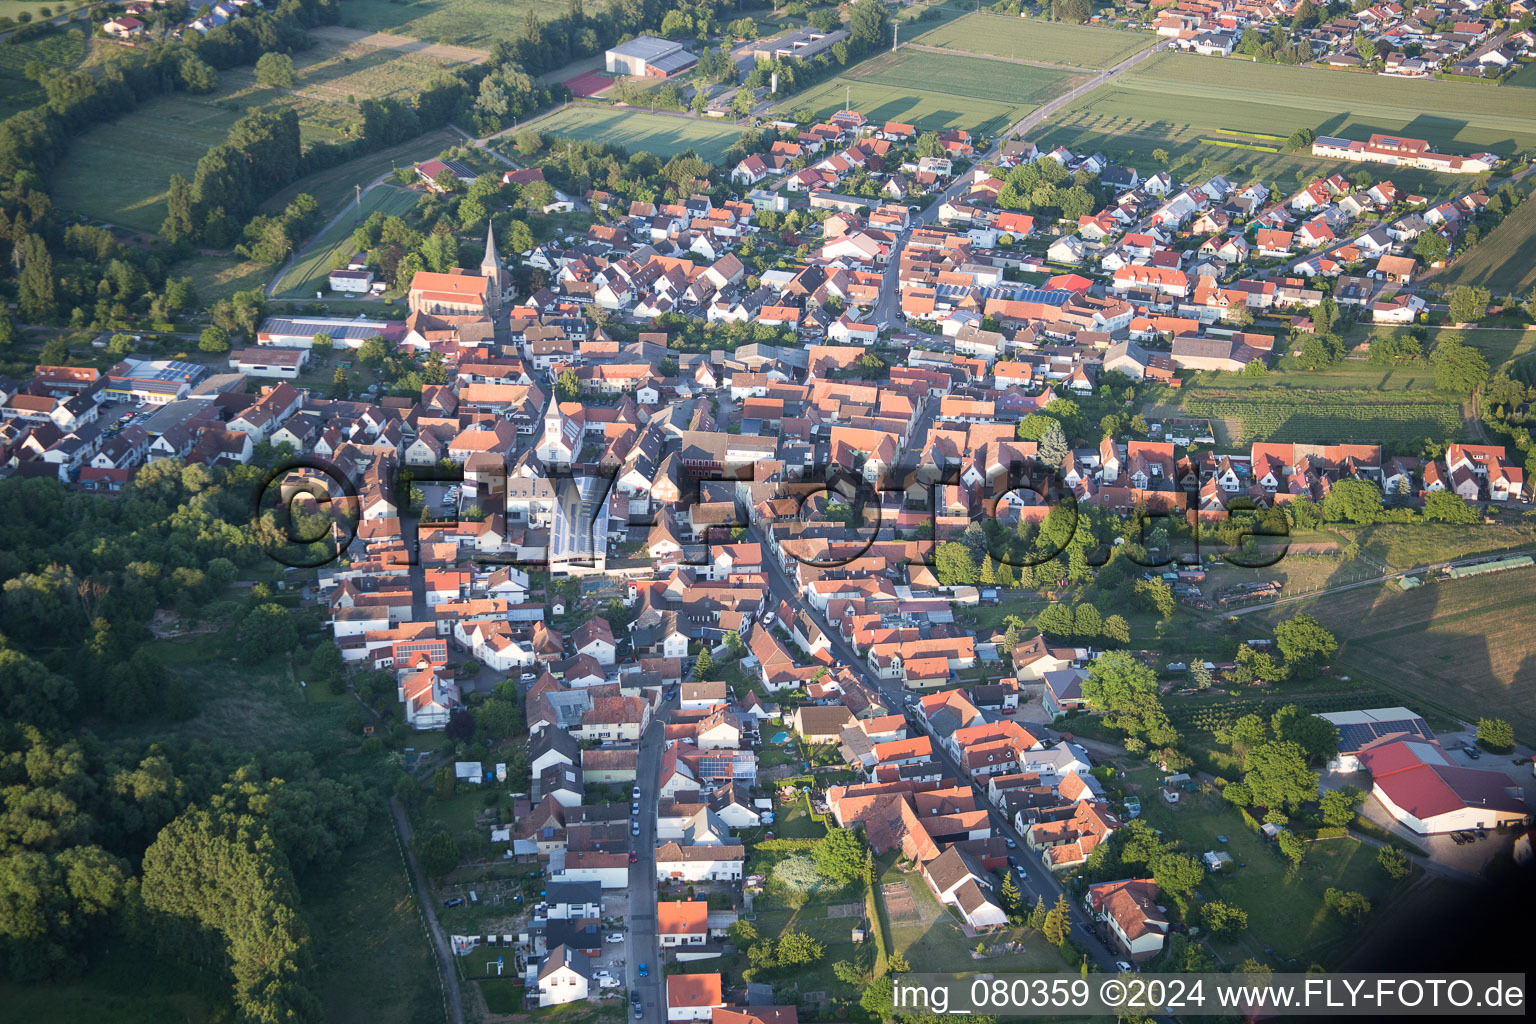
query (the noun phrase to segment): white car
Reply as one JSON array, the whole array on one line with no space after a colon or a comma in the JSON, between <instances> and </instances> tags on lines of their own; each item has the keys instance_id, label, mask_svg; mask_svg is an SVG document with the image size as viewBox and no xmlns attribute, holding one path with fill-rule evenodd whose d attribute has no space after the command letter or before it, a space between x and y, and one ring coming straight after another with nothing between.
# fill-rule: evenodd
<instances>
[{"instance_id":1,"label":"white car","mask_svg":"<svg viewBox=\"0 0 1536 1024\"><path fill-rule=\"evenodd\" d=\"M766 626L772 626L775 620L775 615L772 611L765 613L762 619L762 623Z\"/></svg>"},{"instance_id":2,"label":"white car","mask_svg":"<svg viewBox=\"0 0 1536 1024\"><path fill-rule=\"evenodd\" d=\"M1116 962L1115 966L1118 971L1133 972L1137 969L1128 961L1121 960Z\"/></svg>"},{"instance_id":3,"label":"white car","mask_svg":"<svg viewBox=\"0 0 1536 1024\"><path fill-rule=\"evenodd\" d=\"M638 801L641 796L641 788L635 785L632 789L632 800Z\"/></svg>"},{"instance_id":4,"label":"white car","mask_svg":"<svg viewBox=\"0 0 1536 1024\"><path fill-rule=\"evenodd\" d=\"M605 942L610 943L621 943L624 939L624 935L621 933L611 933L605 937Z\"/></svg>"}]
</instances>

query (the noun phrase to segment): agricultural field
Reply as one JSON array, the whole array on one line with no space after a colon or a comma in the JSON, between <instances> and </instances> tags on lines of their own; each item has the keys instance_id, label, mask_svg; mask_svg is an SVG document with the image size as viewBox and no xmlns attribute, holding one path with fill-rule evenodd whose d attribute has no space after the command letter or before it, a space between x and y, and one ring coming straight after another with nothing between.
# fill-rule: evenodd
<instances>
[{"instance_id":1,"label":"agricultural field","mask_svg":"<svg viewBox=\"0 0 1536 1024\"><path fill-rule=\"evenodd\" d=\"M345 0L341 23L348 27L461 45L488 45L498 37L513 37L520 31L529 9L545 20L566 14L570 7L563 0L406 0ZM603 0L587 0L586 9L591 14L601 7Z\"/></svg>"},{"instance_id":2,"label":"agricultural field","mask_svg":"<svg viewBox=\"0 0 1536 1024\"><path fill-rule=\"evenodd\" d=\"M707 162L718 163L724 154L740 137L742 128L732 123L617 109L604 106L573 104L546 117L523 126L537 131L547 138L565 138L623 146L630 153L647 151L664 160L690 149ZM506 137L502 145L511 146L511 137Z\"/></svg>"},{"instance_id":3,"label":"agricultural field","mask_svg":"<svg viewBox=\"0 0 1536 1024\"><path fill-rule=\"evenodd\" d=\"M1511 293L1523 298L1528 296L1536 283L1536 203L1527 200L1466 254L1439 275L1437 282L1447 287L1464 284L1488 287L1498 298ZM1533 64L1519 74L1525 75L1536 68ZM1536 80L1532 80L1532 86L1536 89Z\"/></svg>"},{"instance_id":4,"label":"agricultural field","mask_svg":"<svg viewBox=\"0 0 1536 1024\"><path fill-rule=\"evenodd\" d=\"M45 99L42 90L24 75L25 67L33 61L39 61L51 70L68 70L79 66L86 55L87 45L83 32L77 29L70 31L60 28L48 34L21 42L0 41L0 119L41 104ZM5 7L24 6L0 2L0 13Z\"/></svg>"},{"instance_id":5,"label":"agricultural field","mask_svg":"<svg viewBox=\"0 0 1536 1024\"><path fill-rule=\"evenodd\" d=\"M1112 30L978 12L966 15L908 40L918 44L964 51L977 54L1030 60L1095 69L1107 68L1154 43L1155 37L1147 33Z\"/></svg>"},{"instance_id":6,"label":"agricultural field","mask_svg":"<svg viewBox=\"0 0 1536 1024\"><path fill-rule=\"evenodd\" d=\"M354 103L364 98L407 94L433 74L455 62L413 51L401 51L331 38L296 56L297 86L292 91L259 86L250 67L221 73L219 89L203 97L180 93L151 101L113 121L82 134L71 147L53 188L56 203L62 208L148 233L156 232L164 218L164 199L170 176L177 172L190 180L203 153L224 140L230 126L250 108L272 104L297 109L304 143L340 140L361 129L361 119Z\"/></svg>"},{"instance_id":7,"label":"agricultural field","mask_svg":"<svg viewBox=\"0 0 1536 1024\"><path fill-rule=\"evenodd\" d=\"M779 109L782 114L806 108L823 117L850 104L875 123L893 120L914 124L925 131L961 128L988 135L1004 131L1034 108L1067 91L1085 79L1070 73L986 59L906 49L881 55L854 66L840 76L789 98Z\"/></svg>"},{"instance_id":8,"label":"agricultural field","mask_svg":"<svg viewBox=\"0 0 1536 1024\"><path fill-rule=\"evenodd\" d=\"M45 8L56 16L84 4L72 1L61 3L40 3L33 0L0 0L0 16L17 21L22 14L30 14L34 20L45 18L44 12Z\"/></svg>"},{"instance_id":9,"label":"agricultural field","mask_svg":"<svg viewBox=\"0 0 1536 1024\"><path fill-rule=\"evenodd\" d=\"M1303 611L1317 616L1336 634L1342 647L1332 662L1335 671L1350 675L1357 684L1400 694L1409 707L1463 720L1495 712L1512 723L1521 742L1536 740L1536 635L1530 628L1530 609L1536 600L1536 569L1526 568L1455 581L1430 582L1406 592L1391 584L1339 592L1279 607L1261 615L1269 624Z\"/></svg>"},{"instance_id":10,"label":"agricultural field","mask_svg":"<svg viewBox=\"0 0 1536 1024\"><path fill-rule=\"evenodd\" d=\"M1227 384L1186 387L1176 396L1177 407L1185 415L1213 419L1221 446L1240 446L1256 440L1320 443L1328 442L1399 443L1415 450L1424 439L1465 439L1466 429L1460 405L1453 397L1424 389L1388 391L1372 387L1290 387L1271 381L1268 387L1234 387ZM1418 373L1432 385L1427 369ZM1381 378L1385 371L1376 370L1375 377ZM1172 407L1162 406L1157 411L1164 412Z\"/></svg>"},{"instance_id":11,"label":"agricultural field","mask_svg":"<svg viewBox=\"0 0 1536 1024\"><path fill-rule=\"evenodd\" d=\"M387 215L402 215L414 206L420 196L416 193L387 184L378 186L364 195L360 206L349 205L349 213L313 240L278 283L276 298L310 298L317 292L329 291L328 274L337 264L338 259L351 256L354 249L351 239L353 230L376 211Z\"/></svg>"},{"instance_id":12,"label":"agricultural field","mask_svg":"<svg viewBox=\"0 0 1536 1024\"><path fill-rule=\"evenodd\" d=\"M1390 81L1376 76L1341 77L1346 73L1173 54L1159 54L1059 112L1044 125L1035 141L1043 147L1065 146L1076 151L1101 151L1115 161L1132 163L1145 173L1159 169L1148 162L1153 150L1163 149L1198 181L1218 173L1240 180L1262 180L1289 191L1293 182L1340 170L1339 162L1284 152L1283 139L1302 126L1323 133L1364 139L1371 131L1389 131L1426 139L1446 153L1486 149L1508 154L1536 143L1536 116L1491 87L1443 82ZM1466 190L1466 177L1374 165L1350 166L1351 173L1363 169L1379 180L1389 178L1402 188L1437 198Z\"/></svg>"}]
</instances>

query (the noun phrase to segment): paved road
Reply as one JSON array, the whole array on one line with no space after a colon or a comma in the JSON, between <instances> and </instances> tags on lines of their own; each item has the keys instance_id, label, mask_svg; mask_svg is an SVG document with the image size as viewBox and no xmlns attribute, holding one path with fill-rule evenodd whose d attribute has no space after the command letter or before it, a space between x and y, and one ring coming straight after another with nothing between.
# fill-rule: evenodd
<instances>
[{"instance_id":1,"label":"paved road","mask_svg":"<svg viewBox=\"0 0 1536 1024\"><path fill-rule=\"evenodd\" d=\"M770 592L775 599L789 601L802 613L810 615L830 640L833 654L871 686L894 702L892 707L903 707L907 694L898 682L876 678L867 668L867 664L818 613L802 600L774 557L758 527L754 526L749 529L750 538L763 546ZM1016 844L1015 855L1024 875L1020 888L1025 903L1031 906L1042 895L1048 908L1064 890L1061 884L1027 848L1021 836L996 808L986 803L993 833L1012 840ZM1068 901L1072 911L1072 933L1074 940L1086 950L1100 970L1113 973L1117 958L1096 935L1081 904L1068 894ZM952 776L963 780L968 777L939 744L932 745L936 755Z\"/></svg>"},{"instance_id":2,"label":"paved road","mask_svg":"<svg viewBox=\"0 0 1536 1024\"><path fill-rule=\"evenodd\" d=\"M657 934L656 915L657 898L655 856L658 795L656 789L663 746L663 712L669 705L663 704L641 738L637 778L652 780L650 785L641 787L640 814L641 832L632 841L639 860L631 867L629 887L629 923L625 947L626 992L640 990L646 1022L665 1022L667 1012L664 994L664 974ZM648 978L638 977L638 966L641 962L648 966ZM633 1019L627 1003L626 1012Z\"/></svg>"},{"instance_id":3,"label":"paved road","mask_svg":"<svg viewBox=\"0 0 1536 1024\"><path fill-rule=\"evenodd\" d=\"M448 1003L451 1024L464 1024L465 1019L461 990L450 945L437 919L432 898L433 890L429 887L413 852L411 826L399 802L391 796L389 803L403 846L416 891L425 915L438 963L440 976Z\"/></svg>"}]
</instances>

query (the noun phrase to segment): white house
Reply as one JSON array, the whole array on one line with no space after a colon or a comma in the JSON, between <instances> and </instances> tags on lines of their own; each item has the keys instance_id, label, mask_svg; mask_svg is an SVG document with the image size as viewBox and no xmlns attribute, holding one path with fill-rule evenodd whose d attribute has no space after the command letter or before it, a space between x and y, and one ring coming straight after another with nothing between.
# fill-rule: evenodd
<instances>
[{"instance_id":1,"label":"white house","mask_svg":"<svg viewBox=\"0 0 1536 1024\"><path fill-rule=\"evenodd\" d=\"M562 944L552 949L539 969L537 976L538 1003L542 1007L560 1005L586 999L590 988L589 968L591 958Z\"/></svg>"},{"instance_id":2,"label":"white house","mask_svg":"<svg viewBox=\"0 0 1536 1024\"><path fill-rule=\"evenodd\" d=\"M668 842L656 850L656 872L658 881L733 881L743 877L744 847L740 845L694 846L684 847L675 842Z\"/></svg>"}]
</instances>

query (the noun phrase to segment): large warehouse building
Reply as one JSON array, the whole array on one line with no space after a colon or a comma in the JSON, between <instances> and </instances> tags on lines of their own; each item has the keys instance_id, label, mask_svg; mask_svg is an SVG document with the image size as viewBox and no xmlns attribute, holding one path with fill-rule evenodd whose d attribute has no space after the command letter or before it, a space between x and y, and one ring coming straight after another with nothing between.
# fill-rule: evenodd
<instances>
[{"instance_id":1,"label":"large warehouse building","mask_svg":"<svg viewBox=\"0 0 1536 1024\"><path fill-rule=\"evenodd\" d=\"M651 36L641 36L606 51L606 69L609 73L635 76L664 78L688 70L697 64L698 58L679 43Z\"/></svg>"}]
</instances>

